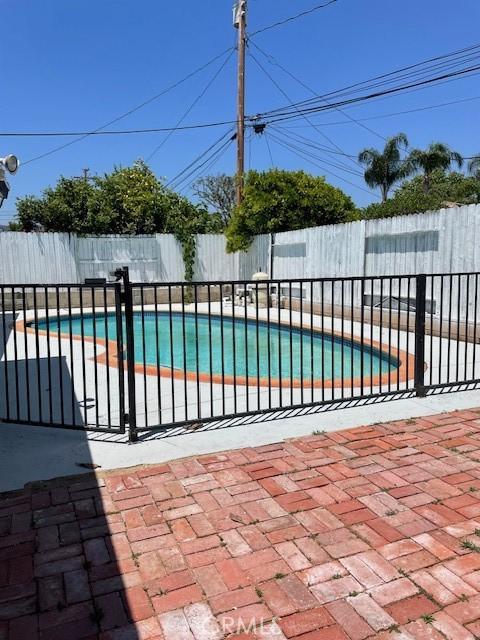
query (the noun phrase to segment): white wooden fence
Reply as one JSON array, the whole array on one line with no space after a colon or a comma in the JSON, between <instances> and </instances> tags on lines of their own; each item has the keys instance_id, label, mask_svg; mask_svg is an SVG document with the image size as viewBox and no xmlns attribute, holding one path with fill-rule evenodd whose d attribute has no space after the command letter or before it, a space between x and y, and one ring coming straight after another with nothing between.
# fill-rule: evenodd
<instances>
[{"instance_id":1,"label":"white wooden fence","mask_svg":"<svg viewBox=\"0 0 480 640\"><path fill-rule=\"evenodd\" d=\"M275 234L273 247L269 235L258 235L247 253L227 254L223 235L197 236L197 253L195 263L195 280L218 280L249 279L258 268L269 272L273 253L273 278L285 278L393 275L439 272L480 271L480 204L452 209L380 220L362 221ZM130 267L132 281L162 282L183 280L184 270L181 247L172 235L80 237L68 234L1 232L0 237L0 283L80 283L87 277L106 277L116 267L126 265Z\"/></svg>"}]
</instances>

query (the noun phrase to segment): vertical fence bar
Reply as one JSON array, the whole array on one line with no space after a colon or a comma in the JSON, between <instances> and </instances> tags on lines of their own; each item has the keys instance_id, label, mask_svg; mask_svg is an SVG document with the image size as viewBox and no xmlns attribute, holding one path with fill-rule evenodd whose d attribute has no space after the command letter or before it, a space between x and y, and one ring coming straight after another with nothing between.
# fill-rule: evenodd
<instances>
[{"instance_id":1,"label":"vertical fence bar","mask_svg":"<svg viewBox=\"0 0 480 640\"><path fill-rule=\"evenodd\" d=\"M370 284L371 297L370 304L370 340L369 357L370 365L369 369L370 377L370 393L373 394L373 376L374 372L373 367L373 347L374 335L373 331L374 323L374 309L375 305L374 300L374 280L372 277Z\"/></svg>"},{"instance_id":2,"label":"vertical fence bar","mask_svg":"<svg viewBox=\"0 0 480 640\"><path fill-rule=\"evenodd\" d=\"M400 389L400 355L401 345L400 341L401 331L400 329L401 325L401 298L402 284L400 276L398 279L398 288L397 311L397 383L396 390L399 391ZM408 387L408 380L407 385Z\"/></svg>"},{"instance_id":3,"label":"vertical fence bar","mask_svg":"<svg viewBox=\"0 0 480 640\"><path fill-rule=\"evenodd\" d=\"M225 374L225 336L224 317L223 286L221 282L219 286L220 308L220 343L221 359L222 401L222 413L225 414L226 412L226 407Z\"/></svg>"},{"instance_id":4,"label":"vertical fence bar","mask_svg":"<svg viewBox=\"0 0 480 640\"><path fill-rule=\"evenodd\" d=\"M235 304L235 297L236 295L234 282L232 281L231 285L232 289L232 355L233 377L233 387L234 413L237 413L237 386L236 382L237 376L236 343L236 327Z\"/></svg>"},{"instance_id":5,"label":"vertical fence bar","mask_svg":"<svg viewBox=\"0 0 480 640\"><path fill-rule=\"evenodd\" d=\"M6 405L6 416L7 420L10 420L10 404L9 381L8 361L7 348L7 324L5 316L6 311L5 306L5 292L4 287L1 287L1 297L2 315L2 319L3 349L4 367L5 385L6 399L5 397Z\"/></svg>"},{"instance_id":6,"label":"vertical fence bar","mask_svg":"<svg viewBox=\"0 0 480 640\"><path fill-rule=\"evenodd\" d=\"M93 286L91 289L91 308L93 320L93 344L94 356L93 360L94 368L94 377L95 399L95 424L97 428L100 426L99 413L99 385L98 372L97 349L97 325L96 296L96 291Z\"/></svg>"},{"instance_id":7,"label":"vertical fence bar","mask_svg":"<svg viewBox=\"0 0 480 640\"><path fill-rule=\"evenodd\" d=\"M461 313L461 277L462 276L458 275L457 301L457 320L456 343L456 368L455 379L457 383L459 381L460 347L460 335Z\"/></svg>"},{"instance_id":8,"label":"vertical fence bar","mask_svg":"<svg viewBox=\"0 0 480 640\"><path fill-rule=\"evenodd\" d=\"M324 306L325 308L324 291L324 282L322 279L320 291L321 317L321 348L322 352L321 357L321 391L322 403L325 399L325 313ZM314 353L313 330L313 281L311 284L311 329L311 374L312 396L312 403L314 400L314 386L315 382L314 377Z\"/></svg>"},{"instance_id":9,"label":"vertical fence bar","mask_svg":"<svg viewBox=\"0 0 480 640\"><path fill-rule=\"evenodd\" d=\"M424 367L425 357L425 332L426 310L426 274L418 274L416 278L415 329L415 389L417 397L425 397L426 393L425 382L425 371Z\"/></svg>"},{"instance_id":10,"label":"vertical fence bar","mask_svg":"<svg viewBox=\"0 0 480 640\"><path fill-rule=\"evenodd\" d=\"M331 394L331 399L333 400L335 396L336 373L335 370L335 347L334 324L334 316L335 294L335 282L332 278L331 283L331 303L330 307L331 329L330 339L331 345L331 383L332 387Z\"/></svg>"},{"instance_id":11,"label":"vertical fence bar","mask_svg":"<svg viewBox=\"0 0 480 640\"><path fill-rule=\"evenodd\" d=\"M355 343L354 336L354 287L355 281L351 279L350 286L351 290L350 294L350 333L351 337L350 344L350 391L352 398L354 395L354 347Z\"/></svg>"},{"instance_id":12,"label":"vertical fence bar","mask_svg":"<svg viewBox=\"0 0 480 640\"><path fill-rule=\"evenodd\" d=\"M147 378L146 349L146 338L145 316L144 293L144 288L142 285L139 290L140 294L141 334L142 338L142 359L143 365L142 369L143 373L143 395L145 419L145 427L148 427L148 401Z\"/></svg>"},{"instance_id":13,"label":"vertical fence bar","mask_svg":"<svg viewBox=\"0 0 480 640\"><path fill-rule=\"evenodd\" d=\"M132 288L130 282L128 267L123 267L122 272L124 291L125 321L126 342L127 350L127 371L128 393L128 409L129 441L135 443L138 439L136 417L136 400L135 377L135 350L134 327Z\"/></svg>"},{"instance_id":14,"label":"vertical fence bar","mask_svg":"<svg viewBox=\"0 0 480 640\"><path fill-rule=\"evenodd\" d=\"M37 286L32 287L33 293L34 316L35 336L35 345L36 343L35 352L36 361L37 383L39 417L39 422L43 422L43 413L42 390L42 381L41 362L40 349L39 330L38 326L39 322L37 294Z\"/></svg>"},{"instance_id":15,"label":"vertical fence bar","mask_svg":"<svg viewBox=\"0 0 480 640\"><path fill-rule=\"evenodd\" d=\"M260 342L259 331L260 327L259 322L259 285L258 280L255 284L255 314L256 322L255 320L256 334L256 362L257 384L257 409L260 410L261 404L261 398L260 375Z\"/></svg>"},{"instance_id":16,"label":"vertical fence bar","mask_svg":"<svg viewBox=\"0 0 480 640\"><path fill-rule=\"evenodd\" d=\"M121 292L121 284L117 282L114 286L115 318L116 334L116 344L118 371L119 415L119 424L121 433L125 433L125 367L124 348L122 303Z\"/></svg>"},{"instance_id":17,"label":"vertical fence bar","mask_svg":"<svg viewBox=\"0 0 480 640\"><path fill-rule=\"evenodd\" d=\"M26 386L27 406L27 419L29 423L31 420L31 407L30 384L29 355L28 345L27 322L26 313L27 315L27 301L26 290L25 286L22 286L22 301L23 321L25 360L25 382Z\"/></svg>"},{"instance_id":18,"label":"vertical fence bar","mask_svg":"<svg viewBox=\"0 0 480 640\"><path fill-rule=\"evenodd\" d=\"M447 364L446 379L446 383L450 382L451 353L451 346L452 324L452 299L453 279L452 275L448 275L449 286L448 309L448 325L447 348Z\"/></svg>"},{"instance_id":19,"label":"vertical fence bar","mask_svg":"<svg viewBox=\"0 0 480 640\"><path fill-rule=\"evenodd\" d=\"M430 338L430 344L429 367L429 375L430 385L434 384L433 383L433 368L434 354L433 349L434 315L434 301L435 291L434 293L435 276L431 275L430 278L430 321L429 325L430 331L429 330Z\"/></svg>"},{"instance_id":20,"label":"vertical fence bar","mask_svg":"<svg viewBox=\"0 0 480 640\"><path fill-rule=\"evenodd\" d=\"M185 285L181 284L182 324L183 348L183 376L184 384L183 389L184 393L185 413L185 420L188 421L188 393L187 370L187 347L188 341L186 333L186 315L185 306L186 302L185 299ZM160 389L160 381L158 385L159 398L161 402ZM157 330L157 344L159 348L158 328ZM157 328L158 326L158 316L157 318ZM160 371L159 373L159 380L160 380Z\"/></svg>"},{"instance_id":21,"label":"vertical fence bar","mask_svg":"<svg viewBox=\"0 0 480 640\"><path fill-rule=\"evenodd\" d=\"M174 354L174 329L172 303L172 290L171 285L168 285L168 305L169 327L169 339L171 372L171 383L172 405L172 421L175 422L176 413L175 390L175 377ZM143 317L143 297L142 299L142 319ZM144 336L144 350L145 348L145 334Z\"/></svg>"},{"instance_id":22,"label":"vertical fence bar","mask_svg":"<svg viewBox=\"0 0 480 640\"><path fill-rule=\"evenodd\" d=\"M248 341L248 319L247 296L247 284L246 280L243 284L244 291L244 295L243 299L244 303L244 329L243 333L244 345L245 373L246 404L246 411L249 412L250 411L249 400L249 374Z\"/></svg>"},{"instance_id":23,"label":"vertical fence bar","mask_svg":"<svg viewBox=\"0 0 480 640\"><path fill-rule=\"evenodd\" d=\"M210 410L210 414L212 417L214 413L213 394L213 366L212 343L212 334L211 311L211 286L208 282L204 287L206 287L207 293L207 313L208 343L208 355L209 377L209 392Z\"/></svg>"},{"instance_id":24,"label":"vertical fence bar","mask_svg":"<svg viewBox=\"0 0 480 640\"><path fill-rule=\"evenodd\" d=\"M194 308L195 330L195 351L196 373L196 380L197 402L197 417L199 421L202 417L201 400L200 366L199 359L200 352L199 341L198 313L198 289L197 284L193 284L194 292Z\"/></svg>"},{"instance_id":25,"label":"vertical fence bar","mask_svg":"<svg viewBox=\"0 0 480 640\"><path fill-rule=\"evenodd\" d=\"M392 284L393 278L389 278L389 295L388 318L388 392L391 392L392 385L391 384L391 361L392 339Z\"/></svg>"},{"instance_id":26,"label":"vertical fence bar","mask_svg":"<svg viewBox=\"0 0 480 640\"><path fill-rule=\"evenodd\" d=\"M465 343L464 364L464 380L468 380L468 363L469 329L469 312L470 290L470 275L467 275L465 303L465 330L464 339Z\"/></svg>"},{"instance_id":27,"label":"vertical fence bar","mask_svg":"<svg viewBox=\"0 0 480 640\"><path fill-rule=\"evenodd\" d=\"M289 285L289 348L290 370L290 404L293 405L293 338L292 331L293 333L292 306L292 283L290 280Z\"/></svg>"},{"instance_id":28,"label":"vertical fence bar","mask_svg":"<svg viewBox=\"0 0 480 640\"><path fill-rule=\"evenodd\" d=\"M73 426L76 426L76 417L75 404L76 400L75 387L75 372L73 348L73 329L72 308L71 287L68 287L67 292L68 317L69 331L69 343L70 365L70 370L71 384L70 388L71 392L70 396L71 404L71 413ZM61 388L60 395L61 411L62 419L64 414L62 375L61 362L62 358L61 353L61 341L59 337L59 372ZM57 327L60 335L60 325L59 312L57 312Z\"/></svg>"},{"instance_id":29,"label":"vertical fence bar","mask_svg":"<svg viewBox=\"0 0 480 640\"><path fill-rule=\"evenodd\" d=\"M279 391L279 406L282 408L283 404L282 383L283 385L282 376L282 360L281 329L281 296L282 284L280 280L278 283L278 324L277 328L278 334L278 369Z\"/></svg>"},{"instance_id":30,"label":"vertical fence bar","mask_svg":"<svg viewBox=\"0 0 480 640\"><path fill-rule=\"evenodd\" d=\"M303 286L302 282L299 282L300 302L300 391L300 401L303 406L304 402L304 375L303 342L304 333L303 316Z\"/></svg>"},{"instance_id":31,"label":"vertical fence bar","mask_svg":"<svg viewBox=\"0 0 480 640\"><path fill-rule=\"evenodd\" d=\"M271 333L270 320L271 294L271 287L269 282L267 292L267 356L268 378L268 408L272 408L272 401L271 378L272 380L271 371Z\"/></svg>"},{"instance_id":32,"label":"vertical fence bar","mask_svg":"<svg viewBox=\"0 0 480 640\"><path fill-rule=\"evenodd\" d=\"M48 297L48 287L45 285L44 292L44 307L46 327L47 353L47 368L48 390L48 401L49 413L48 420L49 424L53 424L53 408L52 385L51 351L50 332L50 325Z\"/></svg>"},{"instance_id":33,"label":"vertical fence bar","mask_svg":"<svg viewBox=\"0 0 480 640\"><path fill-rule=\"evenodd\" d=\"M478 274L475 274L475 282L474 305L474 316L473 321L474 325L473 330L473 353L472 358L473 362L472 371L472 379L475 380L476 368L476 355L477 333L477 314L478 292Z\"/></svg>"},{"instance_id":34,"label":"vertical fence bar","mask_svg":"<svg viewBox=\"0 0 480 640\"><path fill-rule=\"evenodd\" d=\"M441 275L440 280L440 320L439 335L440 333L439 342L439 375L438 384L442 384L442 356L443 334L443 321L444 299L444 277L445 276Z\"/></svg>"},{"instance_id":35,"label":"vertical fence bar","mask_svg":"<svg viewBox=\"0 0 480 640\"><path fill-rule=\"evenodd\" d=\"M20 404L19 381L18 358L17 328L17 317L16 308L15 291L13 286L12 288L12 317L13 329L14 351L15 384L16 408L16 419L20 421Z\"/></svg>"}]
</instances>

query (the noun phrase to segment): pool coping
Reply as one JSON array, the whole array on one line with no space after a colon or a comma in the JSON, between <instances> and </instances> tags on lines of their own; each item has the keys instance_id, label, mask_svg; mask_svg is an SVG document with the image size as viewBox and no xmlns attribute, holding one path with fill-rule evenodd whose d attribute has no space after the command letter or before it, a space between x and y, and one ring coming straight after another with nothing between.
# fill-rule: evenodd
<instances>
[{"instance_id":1,"label":"pool coping","mask_svg":"<svg viewBox=\"0 0 480 640\"><path fill-rule=\"evenodd\" d=\"M413 354L390 346L389 352L382 342L367 339L359 340L357 336L343 332L327 330L296 322L280 322L270 319L270 324L291 327L301 331L311 331L353 343L359 347L368 347L397 360L399 365L395 370L371 377L363 376L338 380L314 380L313 385L311 379L282 379L265 377L239 376L220 374L191 372L164 366L149 365L134 363L134 372L144 376L161 377L172 379L231 386L237 385L252 388L322 389L337 389L382 387L386 385L405 383L414 378L415 358ZM64 340L82 341L99 345L105 348L105 352L88 359L110 367L121 368L116 341L90 336L74 335L32 328L31 324L40 320L40 318L28 319L24 317L15 323L17 331L35 335L59 337ZM241 320L257 320L254 318L242 317L223 311L222 313L210 312L201 312L196 315L224 317ZM48 316L48 321L63 317L57 314ZM428 363L423 363L426 370ZM90 316L94 312L89 311Z\"/></svg>"}]
</instances>

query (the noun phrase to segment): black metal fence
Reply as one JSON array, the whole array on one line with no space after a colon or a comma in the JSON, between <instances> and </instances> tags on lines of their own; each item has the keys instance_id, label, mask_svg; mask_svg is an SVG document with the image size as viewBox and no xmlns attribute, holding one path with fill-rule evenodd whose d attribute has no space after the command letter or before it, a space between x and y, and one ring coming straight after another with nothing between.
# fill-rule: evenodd
<instances>
[{"instance_id":1,"label":"black metal fence","mask_svg":"<svg viewBox=\"0 0 480 640\"><path fill-rule=\"evenodd\" d=\"M122 433L128 428L130 440L137 440L139 433L181 427L194 431L216 422L234 421L254 414L269 414L349 401L359 401L404 394L423 395L438 388L457 388L478 383L477 354L478 273L354 278L182 283L130 283L127 268L116 271L116 282L91 281L83 285L0 285L0 417L2 421Z\"/></svg>"}]
</instances>

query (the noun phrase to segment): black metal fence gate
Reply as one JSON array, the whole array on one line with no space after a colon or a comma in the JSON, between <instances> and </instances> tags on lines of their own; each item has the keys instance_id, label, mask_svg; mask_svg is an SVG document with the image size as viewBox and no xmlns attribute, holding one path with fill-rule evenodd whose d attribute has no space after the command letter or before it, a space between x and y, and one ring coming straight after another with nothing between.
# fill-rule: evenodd
<instances>
[{"instance_id":1,"label":"black metal fence gate","mask_svg":"<svg viewBox=\"0 0 480 640\"><path fill-rule=\"evenodd\" d=\"M382 277L186 283L130 283L127 267L115 272L115 282L89 281L84 284L38 285L0 285L0 421L90 430L124 434L128 426L129 440L136 441L141 433L182 427L191 430L207 428L214 423L232 424L246 416L308 409L315 406L411 394L422 396L441 388L462 389L479 383L477 356L478 273L386 276Z\"/></svg>"}]
</instances>

